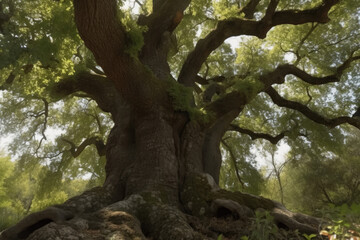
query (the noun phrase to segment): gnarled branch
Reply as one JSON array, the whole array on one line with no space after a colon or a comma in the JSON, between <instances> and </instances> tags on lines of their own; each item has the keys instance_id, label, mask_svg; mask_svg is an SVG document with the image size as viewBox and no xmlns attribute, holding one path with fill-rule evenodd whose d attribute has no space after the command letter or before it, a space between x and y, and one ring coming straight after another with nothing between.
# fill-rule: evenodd
<instances>
[{"instance_id":1,"label":"gnarled branch","mask_svg":"<svg viewBox=\"0 0 360 240\"><path fill-rule=\"evenodd\" d=\"M316 7L311 9L303 10L287 10L276 12L273 17L269 26L270 27L279 25L284 24L288 24L297 25L305 23L312 22L326 23L330 20L328 16L329 10L341 0L323 0L323 3Z\"/></svg>"},{"instance_id":2,"label":"gnarled branch","mask_svg":"<svg viewBox=\"0 0 360 240\"><path fill-rule=\"evenodd\" d=\"M225 115L230 112L235 111L236 111L240 112L243 108L247 102L247 98L246 98L245 94L237 91L233 91L220 98L215 101L212 102L204 108L214 114L215 119L217 119Z\"/></svg>"},{"instance_id":3,"label":"gnarled branch","mask_svg":"<svg viewBox=\"0 0 360 240\"><path fill-rule=\"evenodd\" d=\"M218 95L223 92L224 92L225 89L226 88L217 83L214 83L207 87L203 93L203 101L206 102L211 102L212 97L216 94Z\"/></svg>"},{"instance_id":4,"label":"gnarled branch","mask_svg":"<svg viewBox=\"0 0 360 240\"><path fill-rule=\"evenodd\" d=\"M117 101L121 98L118 92L115 88L113 82L104 76L92 74L86 71L70 77L61 81L55 85L50 89L51 95L52 95L58 98L63 98L69 95L74 94L78 92L83 92L87 94L87 96L95 100L101 109L106 112L110 112L114 118L117 114Z\"/></svg>"},{"instance_id":5,"label":"gnarled branch","mask_svg":"<svg viewBox=\"0 0 360 240\"><path fill-rule=\"evenodd\" d=\"M320 6L307 10L285 10L276 12L275 9L277 5L277 1L271 1L267 10L267 13L262 20L258 21L249 20L237 18L221 21L218 24L216 29L210 33L203 39L199 40L195 48L188 56L184 63L179 75L178 81L187 86L193 86L196 75L199 71L202 65L211 53L223 43L228 38L233 36L246 35L256 36L260 38L265 38L268 31L275 26L285 24L291 24L295 25L313 22L325 23L329 21L329 19L327 15L330 8L339 2L339 0L325 0Z\"/></svg>"},{"instance_id":6,"label":"gnarled branch","mask_svg":"<svg viewBox=\"0 0 360 240\"><path fill-rule=\"evenodd\" d=\"M79 33L85 44L94 54L95 58L100 62L109 61L113 61L119 54L123 53L126 39L126 32L119 19L117 13L118 9L116 0L74 0L75 20Z\"/></svg>"},{"instance_id":7,"label":"gnarled branch","mask_svg":"<svg viewBox=\"0 0 360 240\"><path fill-rule=\"evenodd\" d=\"M92 137L85 139L80 145L76 147L76 145L71 141L64 138L61 138L61 140L71 145L71 148L69 150L74 158L78 157L85 149L86 147L91 145L95 145L96 148L99 155L100 156L105 156L106 152L106 146L102 140L98 137Z\"/></svg>"},{"instance_id":8,"label":"gnarled branch","mask_svg":"<svg viewBox=\"0 0 360 240\"><path fill-rule=\"evenodd\" d=\"M251 0L245 7L240 10L240 13L244 13L245 14L245 18L249 19L253 19L254 18L254 14L256 10L256 8L260 2L262 0Z\"/></svg>"},{"instance_id":9,"label":"gnarled branch","mask_svg":"<svg viewBox=\"0 0 360 240\"><path fill-rule=\"evenodd\" d=\"M355 117L348 117L346 116L329 119L322 116L316 112L307 107L307 106L295 101L288 100L279 95L279 94L274 88L270 87L268 87L265 92L269 95L274 103L281 107L285 107L291 109L296 110L300 112L308 118L313 121L320 124L327 126L331 128L335 127L341 124L347 123L359 129L360 129L360 120Z\"/></svg>"},{"instance_id":10,"label":"gnarled branch","mask_svg":"<svg viewBox=\"0 0 360 240\"><path fill-rule=\"evenodd\" d=\"M164 100L167 96L161 84L148 69L129 52L128 46L132 44L132 40L128 35L118 16L117 0L73 0L75 12L75 20L79 33L85 44L91 51L94 55L96 62L100 65L107 77L113 81L115 86L123 98L125 99L140 111L144 112L156 105L164 104Z\"/></svg>"},{"instance_id":11,"label":"gnarled branch","mask_svg":"<svg viewBox=\"0 0 360 240\"><path fill-rule=\"evenodd\" d=\"M170 69L167 60L169 50L172 45L176 45L176 37L172 33L182 20L184 11L190 3L190 0L165 1L163 0L153 0L153 11L151 15L147 16L140 16L138 22L141 25L147 26L147 30L144 34L144 45L142 49L140 58L143 63L152 69L155 75L160 78L166 79L170 73Z\"/></svg>"},{"instance_id":12,"label":"gnarled branch","mask_svg":"<svg viewBox=\"0 0 360 240\"><path fill-rule=\"evenodd\" d=\"M285 136L286 131L283 132L275 136L269 135L271 134L262 133L258 133L251 131L252 130L242 128L237 125L233 124L230 124L229 129L230 131L234 131L238 132L242 134L245 134L251 137L252 140L261 139L265 139L272 143L273 144L277 144L280 140L284 138Z\"/></svg>"},{"instance_id":13,"label":"gnarled branch","mask_svg":"<svg viewBox=\"0 0 360 240\"><path fill-rule=\"evenodd\" d=\"M344 63L337 67L334 74L322 77L316 77L309 74L305 71L300 69L293 65L289 64L284 64L279 66L273 71L261 77L261 81L265 84L265 88L275 83L280 84L284 83L285 79L285 76L291 74L312 85L321 85L334 82L339 82L343 73L350 67L352 62L360 59L360 55L358 56L353 56L354 52L352 52L350 56Z\"/></svg>"},{"instance_id":14,"label":"gnarled branch","mask_svg":"<svg viewBox=\"0 0 360 240\"><path fill-rule=\"evenodd\" d=\"M181 22L182 18L183 11L187 8L191 1L191 0L164 1L164 0L153 0L153 13L147 17L143 17L138 20L141 25L146 25L149 29L145 35L154 38L160 39L163 33L167 31L171 33L177 26ZM146 39L144 44L147 44Z\"/></svg>"}]
</instances>

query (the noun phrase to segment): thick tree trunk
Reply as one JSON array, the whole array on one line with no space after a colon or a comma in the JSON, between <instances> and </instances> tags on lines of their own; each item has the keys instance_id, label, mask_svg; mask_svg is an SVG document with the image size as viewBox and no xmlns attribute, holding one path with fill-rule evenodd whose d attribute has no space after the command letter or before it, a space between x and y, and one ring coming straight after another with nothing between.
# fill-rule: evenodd
<instances>
[{"instance_id":1,"label":"thick tree trunk","mask_svg":"<svg viewBox=\"0 0 360 240\"><path fill-rule=\"evenodd\" d=\"M134 161L131 166L131 167L126 170L126 184L125 195L128 196L136 193L156 191L160 191L163 195L168 196L171 202L176 202L178 198L178 164L175 151L172 126L170 125L169 116L167 116L159 109L146 116L135 117L135 127L134 131L135 143L135 150Z\"/></svg>"},{"instance_id":2,"label":"thick tree trunk","mask_svg":"<svg viewBox=\"0 0 360 240\"><path fill-rule=\"evenodd\" d=\"M229 114L212 126L211 130L205 130L197 122L189 121L183 113L175 114L160 108L148 115L138 116L126 105L118 104L117 113L123 112L132 113L125 115L113 115L115 124L108 139L107 150L106 180L103 187L93 189L62 204L28 216L13 227L3 232L0 239L145 239L149 237L153 239L213 239L220 234L227 234L226 230L208 230L199 233L199 222L216 217L232 216L237 221L249 221L256 210L266 210L272 212L278 224L287 228L307 233L316 233L320 220L303 215L291 213L281 205L270 200L243 193L233 193L222 190L216 185L221 162L221 156L218 148L224 127L237 113ZM249 232L240 231L237 236L245 235ZM189 215L202 219L194 221Z\"/></svg>"}]
</instances>

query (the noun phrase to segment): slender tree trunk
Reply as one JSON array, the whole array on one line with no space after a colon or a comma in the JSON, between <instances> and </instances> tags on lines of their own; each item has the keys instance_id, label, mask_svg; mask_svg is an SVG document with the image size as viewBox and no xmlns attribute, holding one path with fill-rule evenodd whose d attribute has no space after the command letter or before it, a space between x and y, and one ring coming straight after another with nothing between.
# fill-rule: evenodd
<instances>
[{"instance_id":1,"label":"slender tree trunk","mask_svg":"<svg viewBox=\"0 0 360 240\"><path fill-rule=\"evenodd\" d=\"M281 178L281 171L285 164L284 162L281 166L277 166L275 160L275 155L276 147L274 146L272 147L271 156L271 163L273 166L273 170L275 174L275 176L279 186L280 198L281 204L284 204L284 195L283 186Z\"/></svg>"},{"instance_id":2,"label":"slender tree trunk","mask_svg":"<svg viewBox=\"0 0 360 240\"><path fill-rule=\"evenodd\" d=\"M280 195L281 199L281 204L284 204L284 196L283 187L281 179L280 172L276 172L276 176L279 186Z\"/></svg>"}]
</instances>

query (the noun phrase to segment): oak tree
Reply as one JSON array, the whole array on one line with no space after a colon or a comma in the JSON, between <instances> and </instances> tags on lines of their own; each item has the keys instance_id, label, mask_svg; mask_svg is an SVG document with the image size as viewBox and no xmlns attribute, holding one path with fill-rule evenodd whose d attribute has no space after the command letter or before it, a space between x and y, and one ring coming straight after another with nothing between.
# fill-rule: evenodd
<instances>
[{"instance_id":1,"label":"oak tree","mask_svg":"<svg viewBox=\"0 0 360 240\"><path fill-rule=\"evenodd\" d=\"M274 144L284 139L294 144L308 144L313 140L330 137L335 132L341 132L341 125L350 125L353 131L360 130L360 119L352 114L359 104L359 6L358 0L181 0L177 1L157 0L122 1L118 0L32 0L3 0L0 4L1 83L3 131L18 136L12 146L24 164L35 161L50 165L48 175L56 180L88 173L95 179L104 175L103 184L65 202L29 216L2 233L0 239L51 239L57 237L64 239L146 239L196 239L217 238L210 232L206 237L193 218L220 217L227 213L237 219L247 219L260 209L270 211L279 226L309 234L317 231L320 223L318 219L298 213L293 213L277 202L242 192L231 192L218 188L220 170L222 162L220 144L226 149L226 138L233 135L240 138L236 143L245 149L251 140L264 139ZM58 138L50 139L49 130L58 129ZM228 45L232 37L238 37L236 44ZM43 183L55 186L56 181Z\"/></svg>"}]
</instances>

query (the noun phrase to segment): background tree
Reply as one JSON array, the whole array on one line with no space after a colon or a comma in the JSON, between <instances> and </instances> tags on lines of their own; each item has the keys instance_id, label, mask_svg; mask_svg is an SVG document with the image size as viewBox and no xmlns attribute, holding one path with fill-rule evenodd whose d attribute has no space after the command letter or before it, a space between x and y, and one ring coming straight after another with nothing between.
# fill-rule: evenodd
<instances>
[{"instance_id":1,"label":"background tree","mask_svg":"<svg viewBox=\"0 0 360 240\"><path fill-rule=\"evenodd\" d=\"M226 189L233 191L240 191L260 195L264 181L263 177L259 171L258 171L255 158L256 157L249 147L252 143L251 139L245 138L238 134L229 132L223 139L221 143L222 149L222 156L223 160L220 175L220 186ZM240 141L242 144L238 145Z\"/></svg>"},{"instance_id":2,"label":"background tree","mask_svg":"<svg viewBox=\"0 0 360 240\"><path fill-rule=\"evenodd\" d=\"M0 229L3 229L10 226L4 224L8 222L15 223L9 219L11 215L7 217L4 216L4 212L9 210L11 203L11 199L7 196L6 191L4 184L5 179L10 176L14 166L13 165L10 160L10 158L5 157L1 156L0 159L0 172L1 176L0 181L0 213L2 217L2 221L0 223ZM12 213L12 215L17 215L13 213Z\"/></svg>"},{"instance_id":3,"label":"background tree","mask_svg":"<svg viewBox=\"0 0 360 240\"><path fill-rule=\"evenodd\" d=\"M111 0L37 1L5 0L0 3L1 58L2 132L13 133L16 138L10 149L22 157L18 160L25 166L40 162L48 165L47 176L52 178L50 186L56 186L64 179L91 173L94 182L104 182L102 187L95 188L62 204L31 215L1 234L1 238L49 239L55 235L65 238L74 236L88 239L98 237L119 238L192 239L205 237L189 225L190 219L185 217L184 212L193 216L218 216L225 210L239 217L252 216L258 208L270 211L278 225L308 233L317 231L319 220L304 215L291 213L279 204L270 200L239 192L230 192L218 189L221 162L220 143L228 131L248 136L252 139L263 138L274 144L281 139L287 140L289 145L298 144L299 138L309 137L299 142L304 145L317 141L331 141L334 135L341 133L340 125L347 124L357 131L360 127L360 120L352 114L358 106L359 96L359 4L358 0L286 1L272 0L224 1L196 0L169 1L161 0L128 2L139 7L139 13L127 10L127 2ZM225 41L238 35L240 43L235 53ZM58 137L52 140L48 133L57 129ZM244 145L244 154L249 153Z\"/></svg>"},{"instance_id":4,"label":"background tree","mask_svg":"<svg viewBox=\"0 0 360 240\"><path fill-rule=\"evenodd\" d=\"M267 184L271 185L273 186L266 186L265 190L271 197L271 199L277 200L277 196L282 205L284 203L285 188L284 183L288 185L287 181L283 181L283 171L285 167L288 162L288 160L286 156L281 159L283 161L279 162L279 157L276 153L278 149L277 145L273 145L267 144L267 145L263 150L263 157L268 159L268 163L269 169L264 170L268 172L263 173L266 174ZM270 148L266 152L266 147Z\"/></svg>"},{"instance_id":5,"label":"background tree","mask_svg":"<svg viewBox=\"0 0 360 240\"><path fill-rule=\"evenodd\" d=\"M314 213L322 207L331 204L337 206L345 204L349 206L360 203L360 188L359 177L357 173L359 170L359 159L360 157L358 149L359 133L357 132L346 133L346 136L338 136L337 142L346 142L346 145L334 146L331 151L318 144L312 144L311 147L293 148L291 152L289 166L286 167L284 173L288 188L285 192L288 197L286 205L294 209L305 212L310 212Z\"/></svg>"},{"instance_id":6,"label":"background tree","mask_svg":"<svg viewBox=\"0 0 360 240\"><path fill-rule=\"evenodd\" d=\"M49 170L47 167L39 164L34 165L23 168L19 162L12 162L9 157L1 157L1 169L0 206L0 231L4 230L17 222L27 215L34 212L42 210L47 207L54 204L59 204L72 197L84 191L89 183L87 180L76 180L64 179L54 188L46 188L46 185L44 176Z\"/></svg>"}]
</instances>

